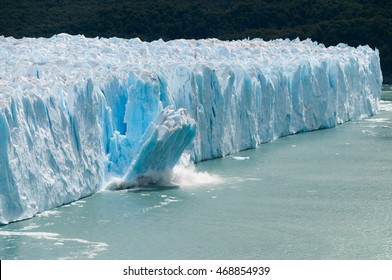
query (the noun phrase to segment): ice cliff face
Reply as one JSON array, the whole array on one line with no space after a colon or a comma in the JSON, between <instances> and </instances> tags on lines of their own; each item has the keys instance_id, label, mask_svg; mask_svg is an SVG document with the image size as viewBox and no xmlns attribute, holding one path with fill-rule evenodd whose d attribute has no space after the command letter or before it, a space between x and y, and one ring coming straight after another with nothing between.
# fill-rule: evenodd
<instances>
[{"instance_id":1,"label":"ice cliff face","mask_svg":"<svg viewBox=\"0 0 392 280\"><path fill-rule=\"evenodd\" d=\"M185 150L194 162L223 156L259 145L285 135L331 127L350 120L374 114L378 107L382 80L378 52L366 47L353 48L343 45L328 48L308 40L279 40L267 42L260 40L224 42L217 40L187 40L143 42L137 39L88 39L84 37L63 34L47 39L17 39L0 37L0 224L30 217L37 213L78 199L96 192L113 177L121 180L114 187L129 187L141 180L154 181L154 177L171 170Z\"/></svg>"}]
</instances>

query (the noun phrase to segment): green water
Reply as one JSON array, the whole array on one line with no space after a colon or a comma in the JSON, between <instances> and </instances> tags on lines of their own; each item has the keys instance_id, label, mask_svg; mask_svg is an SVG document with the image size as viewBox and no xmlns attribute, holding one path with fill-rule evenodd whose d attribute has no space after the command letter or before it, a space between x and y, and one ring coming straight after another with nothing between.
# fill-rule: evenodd
<instances>
[{"instance_id":1,"label":"green water","mask_svg":"<svg viewBox=\"0 0 392 280\"><path fill-rule=\"evenodd\" d=\"M81 201L43 213L34 218L0 227L0 259L392 259L392 102L382 102L381 111L374 117L345 124L332 129L286 137L252 150L246 151L221 159L204 162L197 165L196 183L178 188L133 192L122 191L98 193ZM205 172L214 177L211 183L197 183L198 176L210 178Z\"/></svg>"}]
</instances>

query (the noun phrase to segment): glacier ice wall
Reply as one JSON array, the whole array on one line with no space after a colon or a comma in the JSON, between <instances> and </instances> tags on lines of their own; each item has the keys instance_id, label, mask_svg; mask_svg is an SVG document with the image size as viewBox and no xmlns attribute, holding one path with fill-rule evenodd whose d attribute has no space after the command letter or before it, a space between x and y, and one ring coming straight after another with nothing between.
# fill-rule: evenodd
<instances>
[{"instance_id":1,"label":"glacier ice wall","mask_svg":"<svg viewBox=\"0 0 392 280\"><path fill-rule=\"evenodd\" d=\"M223 156L256 146L285 135L331 127L350 120L374 114L378 110L382 80L378 51L365 46L353 48L343 44L327 48L310 40L278 40L266 42L260 39L224 42L215 39L142 42L138 39L125 40L117 38L105 39L60 34L51 38L29 38L19 39L0 37L0 224L31 217L39 212L73 201L96 192L113 177L120 178L124 187L140 179L151 178L151 174L170 171L184 151L194 162Z\"/></svg>"}]
</instances>

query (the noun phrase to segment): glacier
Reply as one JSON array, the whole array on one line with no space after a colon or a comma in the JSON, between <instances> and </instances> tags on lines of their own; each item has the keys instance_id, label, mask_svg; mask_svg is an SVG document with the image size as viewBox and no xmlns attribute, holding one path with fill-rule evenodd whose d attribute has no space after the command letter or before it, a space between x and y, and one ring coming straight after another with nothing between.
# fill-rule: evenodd
<instances>
[{"instance_id":1,"label":"glacier","mask_svg":"<svg viewBox=\"0 0 392 280\"><path fill-rule=\"evenodd\" d=\"M379 52L367 46L351 47L344 44L328 47L309 40L280 40L266 41L260 39L229 41L221 41L216 39L143 42L137 38L128 40L117 38L86 38L81 35L58 34L50 38L16 38L0 36L0 224L30 218L38 213L88 196L104 188L126 188L141 184L155 183L172 172L182 156L196 162L221 157L251 148L286 135L332 127L351 120L373 115L378 110L382 83Z\"/></svg>"}]
</instances>

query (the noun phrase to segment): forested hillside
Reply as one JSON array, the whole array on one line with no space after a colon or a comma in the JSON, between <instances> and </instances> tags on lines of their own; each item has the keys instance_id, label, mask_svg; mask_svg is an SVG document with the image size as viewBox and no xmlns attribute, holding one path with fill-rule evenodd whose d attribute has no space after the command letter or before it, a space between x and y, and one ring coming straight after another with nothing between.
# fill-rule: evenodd
<instances>
[{"instance_id":1,"label":"forested hillside","mask_svg":"<svg viewBox=\"0 0 392 280\"><path fill-rule=\"evenodd\" d=\"M245 0L241 1L225 0L154 0L94 0L43 0L39 1L21 0L0 0L0 35L18 37L49 37L58 33L83 34L87 37L120 37L125 38L138 37L144 40L187 38L203 38L236 39L260 37L266 40L277 38L310 38L326 45L335 45L341 42L354 46L367 44L380 50L382 68L385 82L392 82L392 0L371 0L367 1L353 0Z\"/></svg>"}]
</instances>

